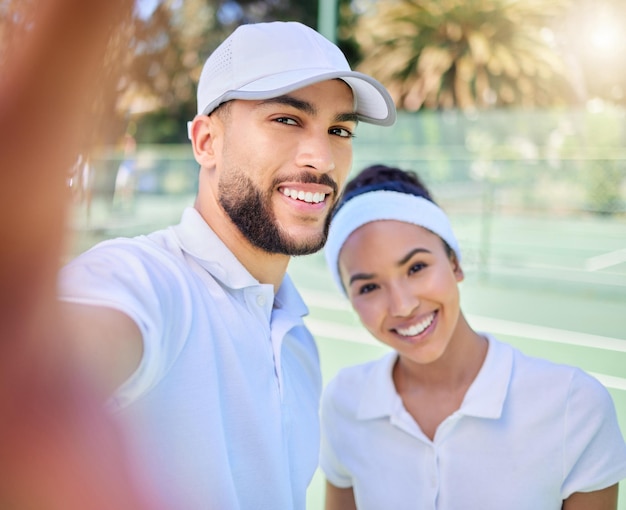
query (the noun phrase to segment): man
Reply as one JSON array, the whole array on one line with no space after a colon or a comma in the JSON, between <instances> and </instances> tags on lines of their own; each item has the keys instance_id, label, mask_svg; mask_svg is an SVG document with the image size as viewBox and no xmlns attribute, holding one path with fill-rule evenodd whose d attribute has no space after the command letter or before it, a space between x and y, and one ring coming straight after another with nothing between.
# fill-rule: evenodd
<instances>
[{"instance_id":1,"label":"man","mask_svg":"<svg viewBox=\"0 0 626 510\"><path fill-rule=\"evenodd\" d=\"M63 270L60 291L79 350L96 382L106 391L115 391L109 403L121 419L140 483L168 509L304 509L307 486L317 466L319 437L318 410L321 381L316 345L301 319L308 311L286 273L290 256L316 252L325 242L330 212L349 173L352 160L351 138L358 120L384 125L392 124L396 116L391 97L375 79L352 71L338 48L311 29L293 21L240 26L207 60L198 85L198 114L188 127L195 158L200 165L199 188L194 208L186 209L179 225L142 237L107 241L79 257Z\"/></svg>"}]
</instances>

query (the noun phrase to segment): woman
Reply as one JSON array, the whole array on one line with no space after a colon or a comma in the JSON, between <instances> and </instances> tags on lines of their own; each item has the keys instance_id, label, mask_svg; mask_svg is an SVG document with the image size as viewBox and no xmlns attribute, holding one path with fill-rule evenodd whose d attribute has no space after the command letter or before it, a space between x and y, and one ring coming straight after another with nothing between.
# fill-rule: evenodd
<instances>
[{"instance_id":1,"label":"woman","mask_svg":"<svg viewBox=\"0 0 626 510\"><path fill-rule=\"evenodd\" d=\"M460 248L447 218L415 174L378 165L366 169L348 184L344 197L332 221L325 253L331 273L370 333L394 350L380 360L341 370L324 391L322 407L322 443L321 466L327 478L326 510L369 509L521 510L564 509L616 509L619 480L626 477L626 447L620 432L611 397L601 384L581 370L530 357L484 333L474 332L461 311L458 285L463 279Z\"/></svg>"}]
</instances>

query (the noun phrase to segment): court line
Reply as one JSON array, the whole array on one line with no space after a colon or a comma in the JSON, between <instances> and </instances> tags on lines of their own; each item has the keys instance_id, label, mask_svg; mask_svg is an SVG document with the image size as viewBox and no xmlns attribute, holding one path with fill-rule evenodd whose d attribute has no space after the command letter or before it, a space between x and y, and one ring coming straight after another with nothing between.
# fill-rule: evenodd
<instances>
[{"instance_id":1,"label":"court line","mask_svg":"<svg viewBox=\"0 0 626 510\"><path fill-rule=\"evenodd\" d=\"M626 261L626 248L625 248L588 258L585 263L585 269L590 272L596 271L620 264Z\"/></svg>"},{"instance_id":2,"label":"court line","mask_svg":"<svg viewBox=\"0 0 626 510\"><path fill-rule=\"evenodd\" d=\"M618 377L612 376L607 375L594 372L587 372L591 375L600 381L605 387L610 388L626 391L626 379Z\"/></svg>"},{"instance_id":3,"label":"court line","mask_svg":"<svg viewBox=\"0 0 626 510\"><path fill-rule=\"evenodd\" d=\"M344 325L336 322L305 317L305 323L314 336L320 336L329 339L368 345L374 345L385 348L386 346L372 337L365 329L357 326Z\"/></svg>"},{"instance_id":4,"label":"court line","mask_svg":"<svg viewBox=\"0 0 626 510\"><path fill-rule=\"evenodd\" d=\"M499 334L562 344L579 346L618 352L626 352L626 340L615 338L572 331L542 326L468 314L467 319L474 328Z\"/></svg>"},{"instance_id":5,"label":"court line","mask_svg":"<svg viewBox=\"0 0 626 510\"><path fill-rule=\"evenodd\" d=\"M622 339L535 325L471 314L467 314L466 317L469 323L476 329L497 334L544 341L592 348L618 352L626 352L626 339ZM301 292L306 303L314 307L331 310L348 311L354 314L347 300L331 293L306 289Z\"/></svg>"},{"instance_id":6,"label":"court line","mask_svg":"<svg viewBox=\"0 0 626 510\"><path fill-rule=\"evenodd\" d=\"M361 327L340 324L335 322L306 317L305 322L311 333L315 336L339 341L378 346L382 348L389 348L375 339ZM624 378L588 371L588 373L600 381L605 387L622 391L626 391L626 378Z\"/></svg>"},{"instance_id":7,"label":"court line","mask_svg":"<svg viewBox=\"0 0 626 510\"><path fill-rule=\"evenodd\" d=\"M603 336L571 331L470 314L466 316L470 324L476 329L489 332L495 335L504 335L548 342L579 346L618 352L626 352L626 340ZM313 334L325 338L383 347L385 346L377 341L362 326L354 326L308 317L304 319ZM309 305L324 309L354 313L346 299L328 292L307 289L301 291L305 300ZM605 387L626 391L626 378L619 377L593 372L588 372L601 382Z\"/></svg>"}]
</instances>

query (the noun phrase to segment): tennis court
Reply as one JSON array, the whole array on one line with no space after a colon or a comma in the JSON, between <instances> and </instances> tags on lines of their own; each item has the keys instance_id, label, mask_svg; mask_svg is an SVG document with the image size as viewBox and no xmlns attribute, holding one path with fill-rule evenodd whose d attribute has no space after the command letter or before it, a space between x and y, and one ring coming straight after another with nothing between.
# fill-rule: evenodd
<instances>
[{"instance_id":1,"label":"tennis court","mask_svg":"<svg viewBox=\"0 0 626 510\"><path fill-rule=\"evenodd\" d=\"M466 178L468 162L461 157L456 163L461 172L455 170L437 178L437 165L428 165L428 157L421 153L411 157L389 148L379 154L370 143L369 152L363 149L369 140L363 139L355 169L376 161L395 162L398 166L417 169L421 167L439 202L449 215L463 251L466 279L461 285L462 308L474 328L490 332L530 354L577 366L595 375L609 390L615 403L622 432L626 430L626 218L623 212L614 214L572 213L545 209L545 197L539 196L536 188L529 189L526 181L537 181L541 168L528 167L524 181L507 182L497 188L484 187L486 183ZM334 287L321 254L292 259L290 271L312 312L306 321L318 341L324 380L328 381L341 367L370 360L387 352L385 347L377 344L361 326L346 301ZM171 158L172 167L184 168L185 176L167 181L177 183L179 192L140 190L130 210L115 210L110 199L97 198L92 204L88 217L83 204L77 204L72 224L74 234L67 251L71 254L82 251L101 239L143 233L177 222L183 207L193 204L193 176L196 171L186 151ZM318 471L308 492L308 509L323 509L323 478ZM549 182L542 187L544 195L560 194L559 187ZM626 483L622 483L619 510L626 510ZM568 187L564 202L578 196Z\"/></svg>"}]
</instances>

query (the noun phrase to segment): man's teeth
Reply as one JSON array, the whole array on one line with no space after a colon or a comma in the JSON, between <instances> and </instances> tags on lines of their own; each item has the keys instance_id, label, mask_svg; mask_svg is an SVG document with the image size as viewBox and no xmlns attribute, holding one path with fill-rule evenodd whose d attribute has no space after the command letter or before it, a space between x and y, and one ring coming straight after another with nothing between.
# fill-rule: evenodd
<instances>
[{"instance_id":1,"label":"man's teeth","mask_svg":"<svg viewBox=\"0 0 626 510\"><path fill-rule=\"evenodd\" d=\"M282 188L282 193L290 198L304 201L308 203L318 203L324 201L326 195L324 193L314 192L316 193L293 190L285 187L286 188Z\"/></svg>"},{"instance_id":2,"label":"man's teeth","mask_svg":"<svg viewBox=\"0 0 626 510\"><path fill-rule=\"evenodd\" d=\"M435 314L433 313L428 317L424 319L420 322L406 329L399 329L401 328L395 329L397 333L403 336L414 336L418 335L426 329L433 321Z\"/></svg>"}]
</instances>

